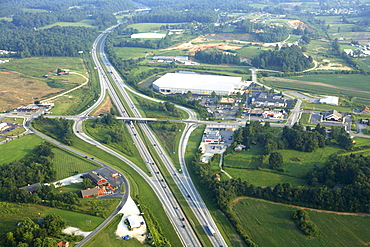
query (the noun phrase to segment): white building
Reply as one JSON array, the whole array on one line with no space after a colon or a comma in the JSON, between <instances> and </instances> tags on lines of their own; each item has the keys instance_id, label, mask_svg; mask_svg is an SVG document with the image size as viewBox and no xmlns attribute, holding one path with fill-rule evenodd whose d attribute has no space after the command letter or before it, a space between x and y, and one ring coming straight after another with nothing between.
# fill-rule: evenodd
<instances>
[{"instance_id":1,"label":"white building","mask_svg":"<svg viewBox=\"0 0 370 247\"><path fill-rule=\"evenodd\" d=\"M204 132L202 143L203 142L212 144L210 143L216 143L216 144L220 143L221 139L221 136L219 131L215 130L209 130L206 132Z\"/></svg>"},{"instance_id":2,"label":"white building","mask_svg":"<svg viewBox=\"0 0 370 247\"><path fill-rule=\"evenodd\" d=\"M204 75L192 73L168 73L163 76L157 80L153 84L153 88L158 91L164 94L177 94L175 93L185 94L189 91L194 94L205 95L210 95L214 91L218 95L228 95L234 93L242 87L242 77L223 76L215 75Z\"/></svg>"},{"instance_id":3,"label":"white building","mask_svg":"<svg viewBox=\"0 0 370 247\"><path fill-rule=\"evenodd\" d=\"M7 127L8 129L8 127L7 123L3 122L1 123L0 124L0 131L5 130Z\"/></svg>"},{"instance_id":4,"label":"white building","mask_svg":"<svg viewBox=\"0 0 370 247\"><path fill-rule=\"evenodd\" d=\"M326 96L325 98L321 98L319 101L319 103L323 104L338 105L339 99L339 97L333 96Z\"/></svg>"},{"instance_id":5,"label":"white building","mask_svg":"<svg viewBox=\"0 0 370 247\"><path fill-rule=\"evenodd\" d=\"M136 33L131 35L131 38L155 38L160 39L158 38L163 38L167 35L166 34L158 33Z\"/></svg>"}]
</instances>

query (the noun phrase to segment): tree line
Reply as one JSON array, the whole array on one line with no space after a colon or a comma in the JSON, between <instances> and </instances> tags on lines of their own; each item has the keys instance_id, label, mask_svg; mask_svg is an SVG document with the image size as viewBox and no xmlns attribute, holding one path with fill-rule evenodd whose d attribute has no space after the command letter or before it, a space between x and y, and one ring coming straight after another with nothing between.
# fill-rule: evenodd
<instances>
[{"instance_id":1,"label":"tree line","mask_svg":"<svg viewBox=\"0 0 370 247\"><path fill-rule=\"evenodd\" d=\"M295 45L288 47L284 47L277 51L265 51L261 53L256 57L252 60L252 64L257 67L264 68L271 68L285 72L297 71L301 71L312 67L313 60L311 56L306 57L302 52L301 48Z\"/></svg>"},{"instance_id":2,"label":"tree line","mask_svg":"<svg viewBox=\"0 0 370 247\"><path fill-rule=\"evenodd\" d=\"M14 232L8 232L3 242L4 242L5 246L12 247L45 247L56 246L57 242L55 238L58 238L66 225L65 221L57 214L53 213L48 215L44 218L43 218L41 223L36 223L29 218L19 223L16 228Z\"/></svg>"},{"instance_id":3,"label":"tree line","mask_svg":"<svg viewBox=\"0 0 370 247\"><path fill-rule=\"evenodd\" d=\"M222 52L214 49L209 49L202 51L203 50L196 51L195 54L194 58L201 62L205 63L214 64L234 64L239 65L241 64L240 57L238 54Z\"/></svg>"}]
</instances>

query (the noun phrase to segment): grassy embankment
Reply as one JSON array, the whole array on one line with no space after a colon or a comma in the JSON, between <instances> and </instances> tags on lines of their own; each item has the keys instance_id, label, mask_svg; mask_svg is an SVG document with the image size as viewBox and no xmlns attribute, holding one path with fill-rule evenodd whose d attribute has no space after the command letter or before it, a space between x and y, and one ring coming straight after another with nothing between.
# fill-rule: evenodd
<instances>
[{"instance_id":1,"label":"grassy embankment","mask_svg":"<svg viewBox=\"0 0 370 247\"><path fill-rule=\"evenodd\" d=\"M322 212L307 210L311 220L319 227L319 236L311 238L305 236L296 225L291 216L296 207L285 205L281 205L266 201L249 198L247 199L242 199L233 205L233 210L253 241L259 246L352 246L363 246L370 242L370 236L367 231L370 227L370 216L341 215L334 213Z\"/></svg>"}]
</instances>

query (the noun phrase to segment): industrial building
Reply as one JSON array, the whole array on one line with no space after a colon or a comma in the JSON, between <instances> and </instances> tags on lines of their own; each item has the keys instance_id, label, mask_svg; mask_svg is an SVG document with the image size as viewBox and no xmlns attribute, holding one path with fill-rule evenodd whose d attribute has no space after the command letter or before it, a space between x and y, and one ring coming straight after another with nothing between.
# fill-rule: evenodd
<instances>
[{"instance_id":1,"label":"industrial building","mask_svg":"<svg viewBox=\"0 0 370 247\"><path fill-rule=\"evenodd\" d=\"M164 94L185 94L189 91L194 94L201 95L211 95L213 91L218 95L229 95L241 89L242 85L242 77L223 76L215 75L205 75L193 73L167 73L153 83L153 88L158 91Z\"/></svg>"}]
</instances>

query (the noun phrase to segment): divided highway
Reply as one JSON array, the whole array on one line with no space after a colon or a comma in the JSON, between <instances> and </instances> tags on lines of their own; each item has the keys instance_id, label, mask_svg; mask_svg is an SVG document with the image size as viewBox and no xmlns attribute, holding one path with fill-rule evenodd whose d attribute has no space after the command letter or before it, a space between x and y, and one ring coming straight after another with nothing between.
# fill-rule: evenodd
<instances>
[{"instance_id":1,"label":"divided highway","mask_svg":"<svg viewBox=\"0 0 370 247\"><path fill-rule=\"evenodd\" d=\"M218 230L216 225L211 217L207 208L201 197L195 187L188 173L187 172L183 157L181 158L182 162L182 166L185 171L183 174L177 172L171 160L164 149L157 140L153 132L147 124L140 121L137 125L143 132L150 141L153 148L159 155L162 162L171 175L195 215L214 246L228 246ZM102 55L102 60L120 93L124 99L136 118L142 118L142 116L129 96L126 90L136 93L126 85L113 66L109 62L104 53L104 39L101 44L99 53ZM135 127L131 121L126 122L131 126L130 130L136 145L146 163L151 165L148 166L151 171L155 175L159 175L160 172L152 158L150 153L146 148L144 144L141 140L140 135L135 131ZM179 106L175 106L186 111L189 115L189 119L196 119L196 114L192 111L186 108ZM116 105L119 105L120 111L124 117L128 117L128 115L123 108L118 100L113 99ZM168 187L162 177L158 179L162 184L162 188L166 189ZM216 230L216 235L212 236L209 234L208 227ZM112 90L111 85L107 85L110 94L116 94ZM160 101L141 94L139 95L141 96L154 101ZM188 132L191 128L187 127L185 132ZM182 156L185 152L181 152ZM199 242L196 246L200 246ZM171 220L176 221L176 218ZM196 239L195 234L193 239ZM177 210L180 209L176 206ZM152 170L153 167L156 170Z\"/></svg>"}]
</instances>

